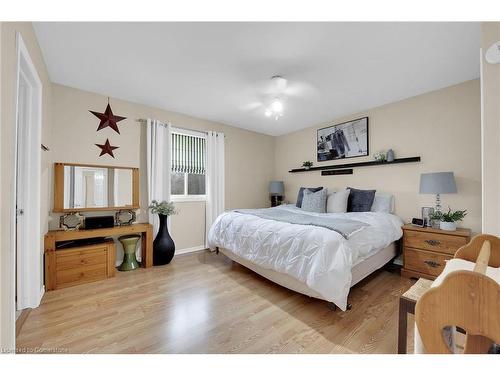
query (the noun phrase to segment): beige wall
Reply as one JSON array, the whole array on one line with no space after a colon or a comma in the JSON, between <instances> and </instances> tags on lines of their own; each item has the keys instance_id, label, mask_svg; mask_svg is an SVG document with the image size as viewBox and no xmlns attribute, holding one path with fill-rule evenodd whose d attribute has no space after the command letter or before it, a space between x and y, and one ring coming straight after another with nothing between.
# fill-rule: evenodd
<instances>
[{"instance_id":1,"label":"beige wall","mask_svg":"<svg viewBox=\"0 0 500 375\"><path fill-rule=\"evenodd\" d=\"M203 131L210 130L225 132L226 152L226 209L242 207L262 207L268 205L268 184L274 174L274 138L269 136L213 122L187 116L113 98L109 101L115 114L127 117L127 119L119 123L120 135L109 128L96 132L98 121L88 110L104 111L108 98L97 94L54 84L53 89L53 128L51 156L53 161L128 166L139 167L141 175L141 207L138 220L147 221L146 180L146 162L145 157L146 139L145 126L134 120L148 117L170 122L175 126ZM192 203L177 203L180 213L172 218L172 234L178 250L204 245L204 202ZM108 137L111 144L121 147L115 151L115 159L108 156L99 157L99 150L94 144L104 142ZM52 215L51 228L57 228L57 215Z\"/></svg>"},{"instance_id":2,"label":"beige wall","mask_svg":"<svg viewBox=\"0 0 500 375\"><path fill-rule=\"evenodd\" d=\"M496 235L500 235L500 200L499 196L500 188L500 64L491 65L484 59L484 55L489 47L495 42L500 41L500 23L482 23L482 37L481 44L483 56L482 59L482 91L483 119L482 124L483 134L482 138L483 146L482 151L483 163L482 167L483 173L483 232Z\"/></svg>"},{"instance_id":3,"label":"beige wall","mask_svg":"<svg viewBox=\"0 0 500 375\"><path fill-rule=\"evenodd\" d=\"M276 138L276 178L285 181L286 200L294 202L299 186L322 186L332 189L343 189L347 186L365 189L371 188L394 193L396 213L407 221L414 217L420 217L420 207L434 205L434 196L418 194L419 177L422 172L454 171L457 181L458 195L442 195L442 202L445 209L449 205L453 209L467 209L469 213L462 225L471 228L478 233L481 229L480 91L479 80L473 80L461 84L355 114ZM418 163L359 168L354 168L354 175L338 176L321 176L320 172L288 173L289 169L300 167L301 163L306 160L312 160L317 165L326 165L330 162L316 163L316 130L327 125L338 123L363 116L369 116L369 140L370 156L361 158L349 159L342 162L357 162L372 160L373 153L391 148L395 151L397 157L421 156L422 161Z\"/></svg>"},{"instance_id":4,"label":"beige wall","mask_svg":"<svg viewBox=\"0 0 500 375\"><path fill-rule=\"evenodd\" d=\"M42 142L50 147L51 107L51 86L45 64L32 27L30 23L6 23L1 24L1 45L2 49L1 60L1 170L1 203L0 230L2 274L5 275L12 271L10 265L6 259L14 255L13 250L10 245L12 228L15 224L12 219L13 214L11 203L13 199L12 182L15 176L13 167L14 159L14 139L16 108L16 68L17 64L16 43L16 32L20 32L43 85L42 124ZM41 266L43 267L43 249L42 245L43 235L47 230L48 225L49 199L49 182L51 178L50 157L48 153L42 151L41 202L41 222L40 247ZM2 288L2 296L1 300L2 314L8 314L12 318L12 307L9 302L14 300L12 295L14 286L12 284L12 289ZM6 340L10 340L13 332L5 332L1 332L2 346Z\"/></svg>"},{"instance_id":5,"label":"beige wall","mask_svg":"<svg viewBox=\"0 0 500 375\"><path fill-rule=\"evenodd\" d=\"M180 213L172 218L171 231L175 238L177 251L189 249L198 248L204 245L205 231L205 202L187 202L183 203L175 203L180 209Z\"/></svg>"}]
</instances>

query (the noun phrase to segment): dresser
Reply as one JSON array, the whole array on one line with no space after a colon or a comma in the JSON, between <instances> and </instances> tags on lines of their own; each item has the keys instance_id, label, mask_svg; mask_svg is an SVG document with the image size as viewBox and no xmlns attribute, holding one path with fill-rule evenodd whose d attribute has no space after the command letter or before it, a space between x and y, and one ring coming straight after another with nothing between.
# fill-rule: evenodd
<instances>
[{"instance_id":1,"label":"dresser","mask_svg":"<svg viewBox=\"0 0 500 375\"><path fill-rule=\"evenodd\" d=\"M102 238L132 234L140 234L142 238L141 246L142 258L141 266L147 268L153 265L153 245L152 225L148 223L138 223L127 226L117 226L110 228L68 231L58 230L50 230L45 236L45 287L47 291L53 290L109 278L115 276L115 245L113 240L106 240L99 243L63 249L57 247L60 242L96 238Z\"/></svg>"},{"instance_id":2,"label":"dresser","mask_svg":"<svg viewBox=\"0 0 500 375\"><path fill-rule=\"evenodd\" d=\"M403 231L403 268L401 272L402 276L418 278L422 277L433 280L443 271L446 261L452 258L455 252L470 241L471 235L470 229L464 228L460 228L455 231L445 231L434 228L422 228L407 224L402 227Z\"/></svg>"},{"instance_id":3,"label":"dresser","mask_svg":"<svg viewBox=\"0 0 500 375\"><path fill-rule=\"evenodd\" d=\"M54 274L53 277L53 289L58 289L109 278L115 276L115 245L113 239L97 244L77 247L55 251L55 261L53 265Z\"/></svg>"}]
</instances>

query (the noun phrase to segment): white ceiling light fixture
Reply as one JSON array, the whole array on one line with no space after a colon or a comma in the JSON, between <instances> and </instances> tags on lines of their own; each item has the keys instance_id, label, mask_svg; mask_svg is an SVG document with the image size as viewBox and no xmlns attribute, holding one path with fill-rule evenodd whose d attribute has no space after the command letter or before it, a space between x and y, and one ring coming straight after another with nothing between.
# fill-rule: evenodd
<instances>
[{"instance_id":1,"label":"white ceiling light fixture","mask_svg":"<svg viewBox=\"0 0 500 375\"><path fill-rule=\"evenodd\" d=\"M268 79L257 83L249 88L250 96L253 100L246 104L240 107L243 111L254 112L260 115L264 114L268 118L272 118L278 120L284 116L285 110L292 110L291 105L295 99L309 99L318 95L318 90L312 85L308 83L294 80L292 83L285 78L279 75L275 75Z\"/></svg>"},{"instance_id":2,"label":"white ceiling light fixture","mask_svg":"<svg viewBox=\"0 0 500 375\"><path fill-rule=\"evenodd\" d=\"M276 75L271 78L271 83L270 92L274 97L271 102L269 107L265 108L265 113L266 117L274 117L275 120L279 120L283 115L283 110L284 108L282 96L286 89L287 85L287 80L280 76Z\"/></svg>"},{"instance_id":3,"label":"white ceiling light fixture","mask_svg":"<svg viewBox=\"0 0 500 375\"><path fill-rule=\"evenodd\" d=\"M265 113L266 117L274 117L275 120L279 120L283 115L283 108L284 110L283 102L279 99L277 98L273 100L268 108L266 108Z\"/></svg>"},{"instance_id":4,"label":"white ceiling light fixture","mask_svg":"<svg viewBox=\"0 0 500 375\"><path fill-rule=\"evenodd\" d=\"M276 99L272 102L271 107L272 111L276 113L279 113L283 111L283 104L280 99Z\"/></svg>"}]
</instances>

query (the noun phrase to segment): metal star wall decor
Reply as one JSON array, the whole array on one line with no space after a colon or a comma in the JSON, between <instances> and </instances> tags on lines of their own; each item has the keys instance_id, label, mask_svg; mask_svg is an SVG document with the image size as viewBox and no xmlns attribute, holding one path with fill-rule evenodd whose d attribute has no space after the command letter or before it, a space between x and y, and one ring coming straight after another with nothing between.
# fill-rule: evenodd
<instances>
[{"instance_id":1,"label":"metal star wall decor","mask_svg":"<svg viewBox=\"0 0 500 375\"><path fill-rule=\"evenodd\" d=\"M97 146L101 149L101 152L99 156L104 156L102 155L108 154L112 157L114 158L113 150L114 150L120 147L116 146L111 146L109 139L106 139L106 142L103 144L94 144Z\"/></svg>"},{"instance_id":2,"label":"metal star wall decor","mask_svg":"<svg viewBox=\"0 0 500 375\"><path fill-rule=\"evenodd\" d=\"M123 117L114 115L111 109L109 102L109 97L108 99L108 103L104 113L101 113L93 111L88 111L90 112L94 115L100 119L100 123L97 129L97 131L98 131L109 126L111 128L117 132L119 135L120 133L117 123L127 118Z\"/></svg>"}]
</instances>

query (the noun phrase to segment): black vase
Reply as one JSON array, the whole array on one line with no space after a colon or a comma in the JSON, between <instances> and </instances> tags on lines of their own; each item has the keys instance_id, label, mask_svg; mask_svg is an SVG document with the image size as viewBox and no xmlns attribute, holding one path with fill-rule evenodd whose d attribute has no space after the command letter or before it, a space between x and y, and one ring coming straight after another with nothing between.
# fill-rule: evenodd
<instances>
[{"instance_id":1,"label":"black vase","mask_svg":"<svg viewBox=\"0 0 500 375\"><path fill-rule=\"evenodd\" d=\"M167 220L168 216L159 214L159 222L160 220L159 230L153 243L153 265L164 265L170 263L174 256L175 250L175 246L174 242L171 237L168 230Z\"/></svg>"}]
</instances>

